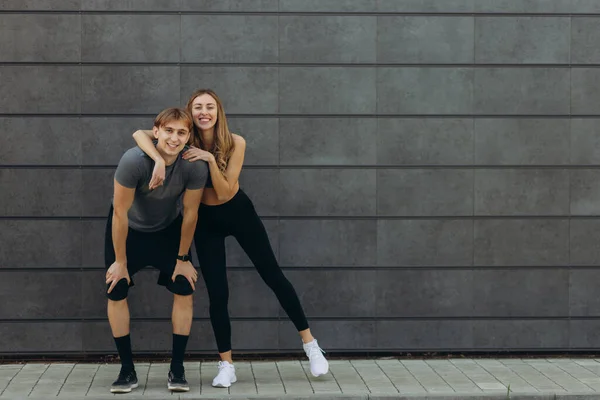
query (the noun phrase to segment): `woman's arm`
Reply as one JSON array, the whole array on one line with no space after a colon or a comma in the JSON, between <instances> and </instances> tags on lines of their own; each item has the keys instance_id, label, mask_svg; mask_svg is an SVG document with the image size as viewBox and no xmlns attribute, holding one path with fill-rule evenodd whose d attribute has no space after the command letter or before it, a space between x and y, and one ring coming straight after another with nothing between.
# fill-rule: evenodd
<instances>
[{"instance_id":1,"label":"woman's arm","mask_svg":"<svg viewBox=\"0 0 600 400\"><path fill-rule=\"evenodd\" d=\"M214 155L209 152L192 146L183 154L183 158L191 162L202 160L207 162L211 176L213 187L219 200L227 200L231 198L231 194L239 178L243 164L246 146L246 142L241 136L233 134L235 145L234 150L228 162L228 165L224 174L219 169L215 159Z\"/></svg>"},{"instance_id":2,"label":"woman's arm","mask_svg":"<svg viewBox=\"0 0 600 400\"><path fill-rule=\"evenodd\" d=\"M138 130L133 133L133 137L138 147L154 160L155 164L151 180L149 184L149 189L151 190L161 185L165 178L165 162L154 145L153 140L153 130Z\"/></svg>"},{"instance_id":3,"label":"woman's arm","mask_svg":"<svg viewBox=\"0 0 600 400\"><path fill-rule=\"evenodd\" d=\"M211 175L213 186L219 200L228 200L239 179L244 160L246 144L245 140L239 135L234 135L235 147L233 153L230 158L225 172L224 174L220 171L214 157L211 157L208 162L209 168Z\"/></svg>"}]
</instances>

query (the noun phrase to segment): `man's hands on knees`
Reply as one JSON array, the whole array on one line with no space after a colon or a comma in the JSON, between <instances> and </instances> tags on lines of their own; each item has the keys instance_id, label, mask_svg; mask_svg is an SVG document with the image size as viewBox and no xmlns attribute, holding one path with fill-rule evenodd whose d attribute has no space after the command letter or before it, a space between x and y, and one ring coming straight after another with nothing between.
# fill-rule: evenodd
<instances>
[{"instance_id":1,"label":"man's hands on knees","mask_svg":"<svg viewBox=\"0 0 600 400\"><path fill-rule=\"evenodd\" d=\"M115 261L106 272L106 284L111 284L106 293L111 293L114 288L121 279L125 278L129 285L131 280L128 272L126 263L122 262Z\"/></svg>"},{"instance_id":2,"label":"man's hands on knees","mask_svg":"<svg viewBox=\"0 0 600 400\"><path fill-rule=\"evenodd\" d=\"M195 292L195 282L197 281L198 275L196 270L190 261L185 261L177 260L177 263L171 278L174 283L177 275L181 275L187 279L191 286Z\"/></svg>"}]
</instances>

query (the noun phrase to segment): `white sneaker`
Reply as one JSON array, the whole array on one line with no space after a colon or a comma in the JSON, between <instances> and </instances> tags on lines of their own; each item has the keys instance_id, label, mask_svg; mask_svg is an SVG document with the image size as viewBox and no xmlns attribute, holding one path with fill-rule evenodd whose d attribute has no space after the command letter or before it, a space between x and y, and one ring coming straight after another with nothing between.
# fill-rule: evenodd
<instances>
[{"instance_id":1,"label":"white sneaker","mask_svg":"<svg viewBox=\"0 0 600 400\"><path fill-rule=\"evenodd\" d=\"M226 361L220 361L218 365L219 372L213 380L212 385L214 387L226 388L230 387L233 382L234 384L237 380L235 373L235 369L234 365Z\"/></svg>"},{"instance_id":2,"label":"white sneaker","mask_svg":"<svg viewBox=\"0 0 600 400\"><path fill-rule=\"evenodd\" d=\"M311 342L303 344L304 350L309 359L310 363L311 374L316 377L326 374L328 371L329 365L323 354L325 353L319 346L316 339Z\"/></svg>"}]
</instances>

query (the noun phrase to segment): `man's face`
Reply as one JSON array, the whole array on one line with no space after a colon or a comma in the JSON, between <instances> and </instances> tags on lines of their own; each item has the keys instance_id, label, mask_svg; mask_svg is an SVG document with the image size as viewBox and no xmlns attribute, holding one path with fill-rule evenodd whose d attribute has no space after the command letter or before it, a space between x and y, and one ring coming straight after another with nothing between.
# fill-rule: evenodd
<instances>
[{"instance_id":1,"label":"man's face","mask_svg":"<svg viewBox=\"0 0 600 400\"><path fill-rule=\"evenodd\" d=\"M182 151L190 136L190 131L187 125L182 121L173 120L166 123L162 126L158 128L156 127L153 128L155 138L158 140L157 149L167 155L172 156L176 156Z\"/></svg>"}]
</instances>

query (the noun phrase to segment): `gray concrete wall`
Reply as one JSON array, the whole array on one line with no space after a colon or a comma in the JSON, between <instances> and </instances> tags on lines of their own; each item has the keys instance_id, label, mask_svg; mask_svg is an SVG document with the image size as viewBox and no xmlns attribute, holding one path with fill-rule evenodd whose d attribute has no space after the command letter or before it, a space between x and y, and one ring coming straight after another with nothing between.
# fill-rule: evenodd
<instances>
[{"instance_id":1,"label":"gray concrete wall","mask_svg":"<svg viewBox=\"0 0 600 400\"><path fill-rule=\"evenodd\" d=\"M165 107L184 103L195 88L212 86L223 98L232 129L247 138L248 152L241 181L262 216L283 269L297 289L321 346L331 351L587 350L600 346L598 284L600 280L600 120L600 2L593 0L370 0L119 0L3 0L0 4L0 330L0 354L74 354L114 352L103 297L103 234L114 168L123 151L133 145L132 130L150 126L153 116ZM242 351L299 351L299 341L279 305L234 242L228 242L234 349ZM165 352L170 348L170 295L154 285L155 272L142 271L130 296L136 352ZM215 351L204 286L196 294L195 322L189 350L198 353Z\"/></svg>"}]
</instances>

